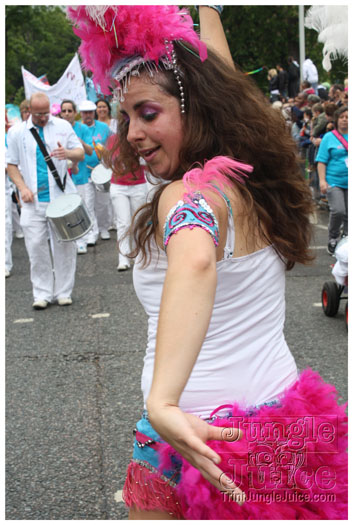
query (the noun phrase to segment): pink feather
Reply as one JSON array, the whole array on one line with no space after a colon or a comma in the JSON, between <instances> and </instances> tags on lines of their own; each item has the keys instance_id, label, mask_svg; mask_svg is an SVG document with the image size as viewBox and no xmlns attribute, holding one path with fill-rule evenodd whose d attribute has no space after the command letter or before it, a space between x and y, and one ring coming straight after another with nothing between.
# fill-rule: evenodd
<instances>
[{"instance_id":1,"label":"pink feather","mask_svg":"<svg viewBox=\"0 0 353 525\"><path fill-rule=\"evenodd\" d=\"M244 177L248 177L248 173L254 171L252 166L226 156L217 156L212 159L205 162L204 166L199 168L194 168L185 173L183 177L184 186L187 190L183 197L189 201L188 194L198 191L210 190L212 192L218 189L224 191L225 187L232 186L235 180L239 183L244 184Z\"/></svg>"},{"instance_id":2,"label":"pink feather","mask_svg":"<svg viewBox=\"0 0 353 525\"><path fill-rule=\"evenodd\" d=\"M74 30L75 34L81 38L82 42L79 49L83 62L84 68L93 72L95 84L99 84L103 93L109 94L110 78L110 72L116 62L124 58L139 55L146 61L154 61L158 63L159 59L166 54L165 39L186 41L198 49L202 61L207 58L207 49L194 30L192 19L185 8L181 9L177 6L157 5L159 6L141 5L132 6L122 5L120 6L101 6L101 12L98 5L94 9L84 6L73 6L67 8L67 15L76 26Z\"/></svg>"}]
</instances>

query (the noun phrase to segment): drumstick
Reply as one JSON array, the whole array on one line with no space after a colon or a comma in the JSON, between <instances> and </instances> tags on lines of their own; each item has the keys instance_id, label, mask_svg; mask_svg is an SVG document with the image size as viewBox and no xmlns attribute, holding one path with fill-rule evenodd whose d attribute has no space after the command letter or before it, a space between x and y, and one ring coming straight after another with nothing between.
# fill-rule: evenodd
<instances>
[{"instance_id":1,"label":"drumstick","mask_svg":"<svg viewBox=\"0 0 353 525\"><path fill-rule=\"evenodd\" d=\"M21 204L21 203L18 196L17 191L13 191L13 193L15 196L16 201L17 201L16 205L20 208L22 207Z\"/></svg>"},{"instance_id":2,"label":"drumstick","mask_svg":"<svg viewBox=\"0 0 353 525\"><path fill-rule=\"evenodd\" d=\"M99 160L101 160L102 155L105 149L105 148L102 144L98 143L96 143L93 139L92 143L93 142L94 149Z\"/></svg>"}]
</instances>

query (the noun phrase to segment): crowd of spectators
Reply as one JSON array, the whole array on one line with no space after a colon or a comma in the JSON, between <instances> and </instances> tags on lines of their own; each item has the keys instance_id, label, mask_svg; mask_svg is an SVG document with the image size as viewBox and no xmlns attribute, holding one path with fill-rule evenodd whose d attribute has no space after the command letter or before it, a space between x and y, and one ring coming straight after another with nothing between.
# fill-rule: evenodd
<instances>
[{"instance_id":1,"label":"crowd of spectators","mask_svg":"<svg viewBox=\"0 0 353 525\"><path fill-rule=\"evenodd\" d=\"M344 84L335 83L331 85L327 82L320 84L318 80L314 86L306 79L299 84L295 95L295 86L291 85L289 96L289 71L294 62L290 59L288 71L284 71L280 65L268 71L269 89L269 98L272 105L275 109L281 112L289 127L293 138L297 144L302 162L303 177L307 178L312 192L313 198L319 206L327 206L330 211L330 224L332 220L332 214L337 212L333 208L330 197L331 188L329 184L329 191L323 191L323 187L318 170L320 146L326 134L332 131L338 132L337 124L341 114L345 113L348 121L348 79L345 79ZM344 235L347 235L347 228L343 225L347 224L347 208L341 212ZM333 239L329 237L329 244L328 251L332 254L338 241L337 237ZM348 152L343 150L342 155L342 162L346 162ZM339 149L344 147L337 142ZM346 172L345 165L343 171Z\"/></svg>"},{"instance_id":2,"label":"crowd of spectators","mask_svg":"<svg viewBox=\"0 0 353 525\"><path fill-rule=\"evenodd\" d=\"M300 84L298 94L294 97L280 95L274 98L270 93L270 101L273 107L280 111L290 127L292 135L298 146L303 162L303 169L310 182L312 188L313 196L317 201L321 199L315 159L324 134L334 129L334 116L336 111L343 106L348 106L348 83L346 79L345 84L333 84L331 87L327 82L318 85L318 94L316 94L308 81L304 81ZM271 85L275 85L273 81ZM273 69L272 72L277 71Z\"/></svg>"}]
</instances>

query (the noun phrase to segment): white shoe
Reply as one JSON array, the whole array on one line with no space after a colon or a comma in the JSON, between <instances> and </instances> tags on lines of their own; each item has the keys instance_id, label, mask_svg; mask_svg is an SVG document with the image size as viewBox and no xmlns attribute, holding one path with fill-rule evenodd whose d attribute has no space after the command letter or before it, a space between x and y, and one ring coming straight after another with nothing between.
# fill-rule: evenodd
<instances>
[{"instance_id":1,"label":"white shoe","mask_svg":"<svg viewBox=\"0 0 353 525\"><path fill-rule=\"evenodd\" d=\"M125 263L119 263L118 267L117 265L117 270L120 272L128 270L130 267L130 265Z\"/></svg>"},{"instance_id":2,"label":"white shoe","mask_svg":"<svg viewBox=\"0 0 353 525\"><path fill-rule=\"evenodd\" d=\"M96 244L96 239L92 238L88 240L87 241L87 246L95 246Z\"/></svg>"},{"instance_id":3,"label":"white shoe","mask_svg":"<svg viewBox=\"0 0 353 525\"><path fill-rule=\"evenodd\" d=\"M15 233L15 237L18 239L23 239L24 237L24 235L22 231L16 231Z\"/></svg>"},{"instance_id":4,"label":"white shoe","mask_svg":"<svg viewBox=\"0 0 353 525\"><path fill-rule=\"evenodd\" d=\"M65 298L59 298L58 301L58 305L60 306L64 306L71 305L72 303L72 299L69 297Z\"/></svg>"},{"instance_id":5,"label":"white shoe","mask_svg":"<svg viewBox=\"0 0 353 525\"><path fill-rule=\"evenodd\" d=\"M86 245L79 245L77 248L77 253L80 254L85 254L87 253L87 249Z\"/></svg>"},{"instance_id":6,"label":"white shoe","mask_svg":"<svg viewBox=\"0 0 353 525\"><path fill-rule=\"evenodd\" d=\"M45 300L36 300L32 305L33 308L37 310L39 310L46 309L49 303Z\"/></svg>"},{"instance_id":7,"label":"white shoe","mask_svg":"<svg viewBox=\"0 0 353 525\"><path fill-rule=\"evenodd\" d=\"M7 278L11 276L11 274L9 270L5 269L5 278Z\"/></svg>"},{"instance_id":8,"label":"white shoe","mask_svg":"<svg viewBox=\"0 0 353 525\"><path fill-rule=\"evenodd\" d=\"M109 240L110 238L110 234L108 230L102 230L100 233L101 239L104 240Z\"/></svg>"}]
</instances>

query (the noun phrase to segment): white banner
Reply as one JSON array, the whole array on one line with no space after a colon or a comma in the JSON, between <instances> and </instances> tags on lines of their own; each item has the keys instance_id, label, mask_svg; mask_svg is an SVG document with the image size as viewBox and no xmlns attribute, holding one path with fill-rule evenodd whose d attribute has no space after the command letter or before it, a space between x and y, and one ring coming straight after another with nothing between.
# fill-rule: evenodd
<instances>
[{"instance_id":1,"label":"white banner","mask_svg":"<svg viewBox=\"0 0 353 525\"><path fill-rule=\"evenodd\" d=\"M87 98L86 93L85 84L77 52L62 76L56 84L49 86L45 84L22 66L21 68L25 92L26 99L29 99L34 92L43 92L49 97L50 105L55 104L61 104L62 100L67 99L73 100L77 104L84 100Z\"/></svg>"}]
</instances>

